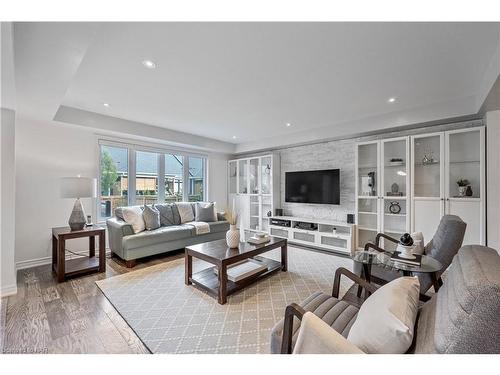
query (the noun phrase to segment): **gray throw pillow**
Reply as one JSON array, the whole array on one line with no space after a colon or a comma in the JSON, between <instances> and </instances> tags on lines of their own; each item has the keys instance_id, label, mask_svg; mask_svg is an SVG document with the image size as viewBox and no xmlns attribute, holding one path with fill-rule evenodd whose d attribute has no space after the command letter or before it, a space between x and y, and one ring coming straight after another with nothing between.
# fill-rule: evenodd
<instances>
[{"instance_id":1,"label":"gray throw pillow","mask_svg":"<svg viewBox=\"0 0 500 375\"><path fill-rule=\"evenodd\" d=\"M145 205L143 211L143 217L145 224L146 230L151 230L158 229L160 226L160 214L158 210L153 206L149 206Z\"/></svg>"},{"instance_id":2,"label":"gray throw pillow","mask_svg":"<svg viewBox=\"0 0 500 375\"><path fill-rule=\"evenodd\" d=\"M195 208L195 221L209 222L213 222L217 221L217 217L215 209L214 203L203 203L197 202Z\"/></svg>"},{"instance_id":3,"label":"gray throw pillow","mask_svg":"<svg viewBox=\"0 0 500 375\"><path fill-rule=\"evenodd\" d=\"M175 204L170 204L166 203L164 204L155 204L154 207L159 211L160 215L160 222L161 226L165 226L180 225L180 216L176 207Z\"/></svg>"},{"instance_id":4,"label":"gray throw pillow","mask_svg":"<svg viewBox=\"0 0 500 375\"><path fill-rule=\"evenodd\" d=\"M172 211L173 217L174 225L179 225L181 224L181 220L180 213L179 213L177 205L175 203L171 203L170 206Z\"/></svg>"}]
</instances>

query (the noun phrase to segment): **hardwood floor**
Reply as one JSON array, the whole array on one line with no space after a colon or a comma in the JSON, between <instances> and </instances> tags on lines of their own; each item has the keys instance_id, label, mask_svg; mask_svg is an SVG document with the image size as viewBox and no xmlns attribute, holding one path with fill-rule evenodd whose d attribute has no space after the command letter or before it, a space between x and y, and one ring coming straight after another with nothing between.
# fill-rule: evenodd
<instances>
[{"instance_id":1,"label":"hardwood floor","mask_svg":"<svg viewBox=\"0 0 500 375\"><path fill-rule=\"evenodd\" d=\"M18 291L17 295L1 299L0 308L0 348L2 353L150 353L97 287L95 281L182 257L184 252L177 252L173 254L150 258L137 264L133 269L127 269L121 261L108 258L106 272L77 278L61 283L57 283L49 265L42 266L18 271Z\"/></svg>"}]
</instances>

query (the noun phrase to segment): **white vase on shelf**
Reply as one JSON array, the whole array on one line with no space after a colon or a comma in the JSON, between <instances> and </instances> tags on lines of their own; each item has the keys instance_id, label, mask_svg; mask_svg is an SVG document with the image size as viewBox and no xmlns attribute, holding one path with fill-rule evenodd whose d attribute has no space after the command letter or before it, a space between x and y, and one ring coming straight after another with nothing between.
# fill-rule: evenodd
<instances>
[{"instance_id":1,"label":"white vase on shelf","mask_svg":"<svg viewBox=\"0 0 500 375\"><path fill-rule=\"evenodd\" d=\"M226 238L227 246L230 248L237 248L239 247L240 239L240 232L236 225L230 225L230 229L226 232Z\"/></svg>"}]
</instances>

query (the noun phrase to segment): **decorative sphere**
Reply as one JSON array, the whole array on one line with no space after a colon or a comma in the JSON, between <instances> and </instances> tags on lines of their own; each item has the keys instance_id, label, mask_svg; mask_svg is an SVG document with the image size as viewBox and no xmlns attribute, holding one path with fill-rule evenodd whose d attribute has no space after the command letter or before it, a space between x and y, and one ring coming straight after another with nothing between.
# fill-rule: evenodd
<instances>
[{"instance_id":1,"label":"decorative sphere","mask_svg":"<svg viewBox=\"0 0 500 375\"><path fill-rule=\"evenodd\" d=\"M413 239L409 233L405 233L401 236L400 240L400 244L404 246L412 246L414 242Z\"/></svg>"}]
</instances>

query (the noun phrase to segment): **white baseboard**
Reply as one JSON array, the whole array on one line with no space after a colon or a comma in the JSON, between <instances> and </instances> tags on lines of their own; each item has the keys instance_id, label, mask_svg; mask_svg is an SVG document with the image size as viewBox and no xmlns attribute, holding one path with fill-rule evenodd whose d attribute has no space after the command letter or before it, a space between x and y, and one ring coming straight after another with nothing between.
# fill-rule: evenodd
<instances>
[{"instance_id":1,"label":"white baseboard","mask_svg":"<svg viewBox=\"0 0 500 375\"><path fill-rule=\"evenodd\" d=\"M51 264L52 260L52 256L47 256L49 257L46 257L34 259L24 261L20 261L16 263L16 270L20 270L35 267L44 265ZM76 254L83 255L88 255L88 250L86 251L75 252ZM74 255L70 253L66 253L66 259L68 260L75 256ZM109 255L111 252L110 248L106 250L106 255ZM98 252L98 250L97 249L96 252L96 256Z\"/></svg>"},{"instance_id":2,"label":"white baseboard","mask_svg":"<svg viewBox=\"0 0 500 375\"><path fill-rule=\"evenodd\" d=\"M2 298L17 294L17 285L13 284L14 285L2 286L0 292L0 297Z\"/></svg>"}]
</instances>

